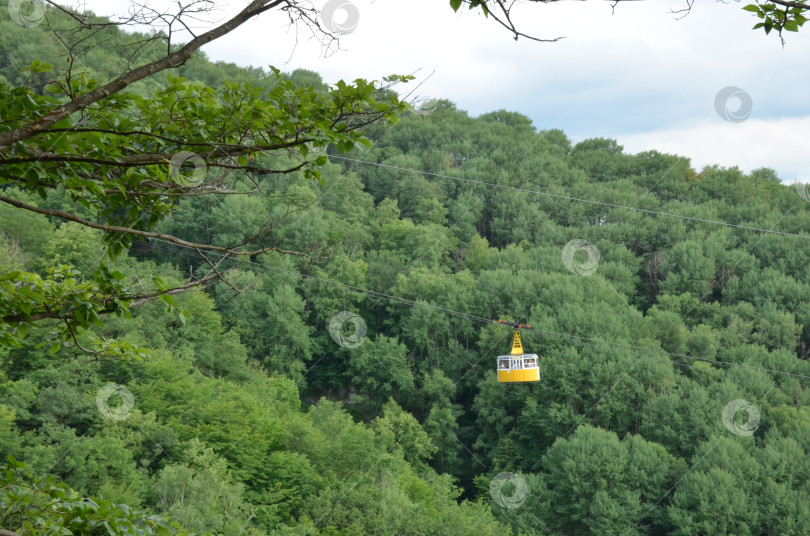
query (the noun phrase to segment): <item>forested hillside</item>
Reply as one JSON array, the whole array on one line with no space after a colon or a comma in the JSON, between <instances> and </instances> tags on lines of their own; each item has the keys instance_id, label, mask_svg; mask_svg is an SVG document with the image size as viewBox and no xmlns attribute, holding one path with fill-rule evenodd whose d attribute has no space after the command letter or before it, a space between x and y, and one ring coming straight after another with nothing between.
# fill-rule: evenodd
<instances>
[{"instance_id":1,"label":"forested hillside","mask_svg":"<svg viewBox=\"0 0 810 536\"><path fill-rule=\"evenodd\" d=\"M0 487L1 534L55 534L59 525L81 534L181 533L152 514L192 532L228 535L710 535L807 535L810 523L810 203L768 169L692 168L688 158L654 152L629 155L611 138L576 142L507 108L472 118L446 96L402 113L397 125L376 122L365 131L373 146L338 152L335 142L312 150L329 158L315 179L305 169L275 174L245 172L229 178L234 193L184 196L156 229L190 242L218 246L248 242L261 222L272 222L272 244L279 250L239 258L207 253L157 238L140 239L112 258L102 231L0 202L0 288L4 300L21 288L35 287L20 274L38 274L43 280L78 286L103 272L128 288L172 287L212 268L224 275L208 285L161 300L133 300L126 314L108 314L63 333L57 320L45 318L29 326L4 310L0 351L0 460L13 456ZM180 78L212 88L183 98L192 104L245 82L265 92L285 83L323 93L329 88L316 73L300 70L284 73L212 62L198 52L180 68L136 84L130 92L158 103ZM0 18L0 94L24 87L47 97L43 67L25 69L37 60L65 68L47 29L23 27ZM498 384L495 357L510 352L512 331L497 319L531 325L522 332L524 349L540 356L541 382L533 384ZM75 211L91 219L104 211L56 191L37 196L22 180L0 177L2 195L48 211ZM84 80L105 81L132 58L100 44L81 57ZM295 160L282 151L252 157L247 166L295 167Z\"/></svg>"}]
</instances>

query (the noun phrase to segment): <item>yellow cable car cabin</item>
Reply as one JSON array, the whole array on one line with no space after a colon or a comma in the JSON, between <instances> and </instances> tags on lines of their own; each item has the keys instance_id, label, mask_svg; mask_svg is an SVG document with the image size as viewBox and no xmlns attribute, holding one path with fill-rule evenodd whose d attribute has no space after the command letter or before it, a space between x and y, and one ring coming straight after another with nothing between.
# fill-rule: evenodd
<instances>
[{"instance_id":1,"label":"yellow cable car cabin","mask_svg":"<svg viewBox=\"0 0 810 536\"><path fill-rule=\"evenodd\" d=\"M501 383L535 382L540 381L539 359L537 354L524 354L519 330L515 329L512 349L510 355L497 356L497 366L498 382Z\"/></svg>"}]
</instances>

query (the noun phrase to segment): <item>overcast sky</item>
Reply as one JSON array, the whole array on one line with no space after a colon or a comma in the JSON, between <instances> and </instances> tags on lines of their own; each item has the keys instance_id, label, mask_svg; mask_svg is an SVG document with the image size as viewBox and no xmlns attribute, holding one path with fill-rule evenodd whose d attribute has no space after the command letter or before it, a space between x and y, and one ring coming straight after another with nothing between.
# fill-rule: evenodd
<instances>
[{"instance_id":1,"label":"overcast sky","mask_svg":"<svg viewBox=\"0 0 810 536\"><path fill-rule=\"evenodd\" d=\"M543 38L566 37L554 44L512 39L507 31L476 12L453 13L447 0L331 0L330 7L343 2L345 7L334 12L333 23L354 28L341 37L341 50L330 53L302 27L289 29L281 13L267 13L203 49L212 59L265 67L271 64L287 72L302 67L319 72L327 82L358 78L377 79L388 74L415 74L423 84L417 92L420 96L450 99L473 116L501 108L528 115L538 129L561 128L574 142L593 137L614 137L631 153L652 149L689 157L697 170L708 164L736 166L747 172L759 167L772 167L786 183L798 178L810 183L810 70L810 25L802 34L788 33L784 49L777 37L750 30L758 19L740 8L748 2L696 0L691 13L680 19L670 11L685 7L685 0L658 0L620 3L613 12L610 1L599 0L560 2L547 5L520 4L515 19L523 32ZM101 14L110 14L127 0L87 0L87 7ZM217 1L219 20L224 20L246 4L245 0ZM725 119L716 111L717 92L732 86L726 108L733 122ZM316 0L316 7L328 5L326 0Z\"/></svg>"}]
</instances>

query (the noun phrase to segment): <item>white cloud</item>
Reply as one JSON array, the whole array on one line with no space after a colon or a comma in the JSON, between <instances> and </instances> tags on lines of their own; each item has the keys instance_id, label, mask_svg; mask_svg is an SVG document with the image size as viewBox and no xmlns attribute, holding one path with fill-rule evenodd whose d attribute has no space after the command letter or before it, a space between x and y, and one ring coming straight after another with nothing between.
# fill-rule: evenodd
<instances>
[{"instance_id":1,"label":"white cloud","mask_svg":"<svg viewBox=\"0 0 810 536\"><path fill-rule=\"evenodd\" d=\"M697 124L692 127L669 129L619 136L617 141L625 147L625 152L633 153L650 150L691 157L693 167L699 170L704 166L716 164L726 167L738 166L745 173L761 167L772 167L783 181L791 182L798 177L803 182L810 182L810 115L802 118L791 118L772 120L749 119L741 123L728 123L718 117L716 121Z\"/></svg>"}]
</instances>

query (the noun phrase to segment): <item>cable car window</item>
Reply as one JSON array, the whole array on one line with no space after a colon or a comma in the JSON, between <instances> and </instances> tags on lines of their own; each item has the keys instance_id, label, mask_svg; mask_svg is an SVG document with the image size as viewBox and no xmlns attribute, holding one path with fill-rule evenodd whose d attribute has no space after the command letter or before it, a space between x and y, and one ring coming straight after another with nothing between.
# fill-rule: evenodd
<instances>
[{"instance_id":1,"label":"cable car window","mask_svg":"<svg viewBox=\"0 0 810 536\"><path fill-rule=\"evenodd\" d=\"M499 368L502 369L509 369L509 359L503 359L499 361Z\"/></svg>"},{"instance_id":2,"label":"cable car window","mask_svg":"<svg viewBox=\"0 0 810 536\"><path fill-rule=\"evenodd\" d=\"M535 367L536 365L536 360L533 358L529 358L531 359L525 359L524 362L524 366L527 367Z\"/></svg>"}]
</instances>

